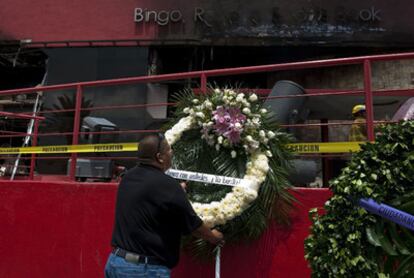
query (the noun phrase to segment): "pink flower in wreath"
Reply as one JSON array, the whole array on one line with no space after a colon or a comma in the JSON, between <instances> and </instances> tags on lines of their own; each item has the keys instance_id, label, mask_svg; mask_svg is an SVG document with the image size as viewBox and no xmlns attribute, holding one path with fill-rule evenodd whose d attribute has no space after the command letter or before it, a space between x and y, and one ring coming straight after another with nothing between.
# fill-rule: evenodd
<instances>
[{"instance_id":1,"label":"pink flower in wreath","mask_svg":"<svg viewBox=\"0 0 414 278\"><path fill-rule=\"evenodd\" d=\"M228 111L228 113L230 117L230 122L233 124L239 123L242 124L246 121L246 116L242 113L241 112L239 108L229 108Z\"/></svg>"},{"instance_id":2,"label":"pink flower in wreath","mask_svg":"<svg viewBox=\"0 0 414 278\"><path fill-rule=\"evenodd\" d=\"M237 129L230 129L223 134L232 144L236 144L240 142L240 137L241 131Z\"/></svg>"},{"instance_id":3,"label":"pink flower in wreath","mask_svg":"<svg viewBox=\"0 0 414 278\"><path fill-rule=\"evenodd\" d=\"M227 109L221 106L220 106L214 111L213 112L213 118L215 122L214 129L215 127L216 132L218 132L221 136L227 130L228 126L229 115L228 114Z\"/></svg>"},{"instance_id":4,"label":"pink flower in wreath","mask_svg":"<svg viewBox=\"0 0 414 278\"><path fill-rule=\"evenodd\" d=\"M246 120L246 116L241 112L239 108L224 108L223 106L219 106L213 113L213 118L215 122L214 128L216 133L225 137L233 144L240 142L240 135L242 131L241 125L242 126Z\"/></svg>"}]
</instances>

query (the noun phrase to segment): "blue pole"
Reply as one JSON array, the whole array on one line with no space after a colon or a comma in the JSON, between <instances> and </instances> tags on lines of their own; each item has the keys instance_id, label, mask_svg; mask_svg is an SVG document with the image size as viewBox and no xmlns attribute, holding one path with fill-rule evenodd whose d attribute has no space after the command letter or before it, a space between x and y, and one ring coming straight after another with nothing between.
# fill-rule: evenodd
<instances>
[{"instance_id":1,"label":"blue pole","mask_svg":"<svg viewBox=\"0 0 414 278\"><path fill-rule=\"evenodd\" d=\"M391 221L407 228L414 231L414 216L405 212L399 210L387 205L378 203L371 199L360 199L358 202L359 205L368 211L374 214L378 215Z\"/></svg>"}]
</instances>

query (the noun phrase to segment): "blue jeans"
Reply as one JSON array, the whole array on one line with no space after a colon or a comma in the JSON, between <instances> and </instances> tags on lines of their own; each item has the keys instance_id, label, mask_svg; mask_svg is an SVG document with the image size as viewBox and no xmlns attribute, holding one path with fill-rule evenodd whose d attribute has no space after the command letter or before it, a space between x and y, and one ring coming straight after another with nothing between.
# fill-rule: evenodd
<instances>
[{"instance_id":1,"label":"blue jeans","mask_svg":"<svg viewBox=\"0 0 414 278\"><path fill-rule=\"evenodd\" d=\"M107 261L105 268L105 278L127 278L134 277L157 278L170 278L170 269L165 266L159 265L153 265L142 263L137 264L128 262L123 258L115 255L111 253Z\"/></svg>"}]
</instances>

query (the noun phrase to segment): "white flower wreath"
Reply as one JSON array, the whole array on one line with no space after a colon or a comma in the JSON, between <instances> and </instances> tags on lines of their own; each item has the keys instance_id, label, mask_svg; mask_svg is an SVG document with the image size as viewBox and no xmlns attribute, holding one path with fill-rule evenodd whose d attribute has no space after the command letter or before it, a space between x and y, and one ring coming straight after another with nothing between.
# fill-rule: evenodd
<instances>
[{"instance_id":1,"label":"white flower wreath","mask_svg":"<svg viewBox=\"0 0 414 278\"><path fill-rule=\"evenodd\" d=\"M267 113L266 109L261 109L258 104L252 105L259 99L254 93L247 97L242 93L238 94L234 91L227 89L223 90L215 89L212 97L202 101L196 98L191 102L195 105L182 109L188 116L182 118L170 129L164 134L171 147L178 141L184 132L196 128L201 128L202 138L209 144L216 147L217 152L222 147L231 148L237 145L242 145L245 152L248 156L245 175L243 179L248 186L244 187L235 186L221 201L214 201L210 203L192 203L194 209L208 227L224 224L228 221L241 214L257 196L261 184L265 181L269 168L268 158L273 154L267 149L269 140L275 137L275 132L260 129L261 117ZM237 152L233 150L231 156L236 158Z\"/></svg>"}]
</instances>

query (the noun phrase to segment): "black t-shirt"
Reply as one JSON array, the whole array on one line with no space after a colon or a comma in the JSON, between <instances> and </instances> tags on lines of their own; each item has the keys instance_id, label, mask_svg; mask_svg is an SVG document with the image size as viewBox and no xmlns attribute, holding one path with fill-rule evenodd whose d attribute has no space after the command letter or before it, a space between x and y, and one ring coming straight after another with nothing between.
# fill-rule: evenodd
<instances>
[{"instance_id":1,"label":"black t-shirt","mask_svg":"<svg viewBox=\"0 0 414 278\"><path fill-rule=\"evenodd\" d=\"M202 220L197 216L188 200L184 191L176 180L162 172L160 169L149 165L139 165L126 173L121 182L118 189L115 216L115 222L112 240L112 245L141 255L153 256L163 261L165 266L171 268L178 264L181 236L190 233L202 225Z\"/></svg>"}]
</instances>

